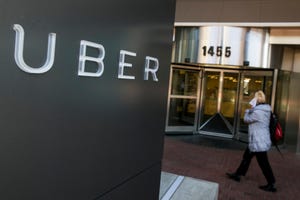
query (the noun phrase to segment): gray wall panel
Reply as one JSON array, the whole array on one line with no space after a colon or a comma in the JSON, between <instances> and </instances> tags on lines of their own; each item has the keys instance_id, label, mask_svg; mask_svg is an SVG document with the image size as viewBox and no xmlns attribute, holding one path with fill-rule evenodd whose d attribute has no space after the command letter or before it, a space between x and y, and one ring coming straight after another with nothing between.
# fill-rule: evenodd
<instances>
[{"instance_id":1,"label":"gray wall panel","mask_svg":"<svg viewBox=\"0 0 300 200\"><path fill-rule=\"evenodd\" d=\"M300 9L300 1L296 0L263 0L260 5L261 5L261 14L260 12L261 17L261 21L272 22L299 22L300 18L299 7Z\"/></svg>"},{"instance_id":2,"label":"gray wall panel","mask_svg":"<svg viewBox=\"0 0 300 200\"><path fill-rule=\"evenodd\" d=\"M98 197L96 200L123 200L136 199L151 200L158 199L157 197L157 193L159 193L159 188L153 188L153 190L152 191L147 188L151 187L150 188L154 186L159 180L160 182L160 177L157 176L158 173L161 173L161 166L159 163L146 170L142 173L138 174L137 175L134 179L130 179L127 184L123 184L119 187L118 187L114 190Z\"/></svg>"},{"instance_id":3,"label":"gray wall panel","mask_svg":"<svg viewBox=\"0 0 300 200\"><path fill-rule=\"evenodd\" d=\"M287 113L285 131L286 132L285 137L285 143L288 145L292 146L293 148L297 148L297 144L299 135L299 103L300 91L296 89L299 85L300 81L300 73L297 73L293 72L290 77L290 81L289 90L290 91L289 96Z\"/></svg>"},{"instance_id":4,"label":"gray wall panel","mask_svg":"<svg viewBox=\"0 0 300 200\"><path fill-rule=\"evenodd\" d=\"M25 1L17 0L0 0L1 17L0 30L0 156L0 199L19 200L19 199L30 200L40 199L47 200L92 199L122 184L126 184L130 179L161 162L165 121L165 116L173 24L174 20L175 0L162 1L108 0L97 1L61 0L46 1L29 0ZM30 74L22 71L17 67L14 58L15 32L13 28L13 24L21 24L25 31L24 60L31 66L41 66L45 61L48 35L51 31L56 33L56 56L52 69L44 74ZM80 40L86 40L103 45L105 49L104 72L102 76L97 78L77 76ZM136 76L135 80L117 79L120 49L136 52L136 57L126 57L126 62L132 63L132 68L125 68L125 74ZM159 59L160 68L157 74L159 81L155 83L150 76L148 81L142 79L146 56L152 56ZM160 174L156 171L150 176L157 176L151 188L141 183L139 189L157 193ZM88 61L87 66L90 71L97 69L94 63ZM92 56L99 55L95 49L89 49L88 54ZM131 193L133 189L121 191Z\"/></svg>"},{"instance_id":5,"label":"gray wall panel","mask_svg":"<svg viewBox=\"0 0 300 200\"><path fill-rule=\"evenodd\" d=\"M187 0L176 0L175 22L196 22L200 21L204 22L209 21L219 21L221 13L220 12L222 8L222 5L219 0L207 1Z\"/></svg>"},{"instance_id":6,"label":"gray wall panel","mask_svg":"<svg viewBox=\"0 0 300 200\"><path fill-rule=\"evenodd\" d=\"M220 17L220 22L224 22L225 19L228 22L234 22L239 21L248 22L259 21L260 19L260 7L258 6L261 1L259 0L244 1L238 0L232 0L230 1L224 1L222 10L221 11L222 15Z\"/></svg>"},{"instance_id":7,"label":"gray wall panel","mask_svg":"<svg viewBox=\"0 0 300 200\"><path fill-rule=\"evenodd\" d=\"M300 6L300 2L296 0L228 0L177 0L175 21L178 22L299 22L300 18L300 13L297 11Z\"/></svg>"}]
</instances>

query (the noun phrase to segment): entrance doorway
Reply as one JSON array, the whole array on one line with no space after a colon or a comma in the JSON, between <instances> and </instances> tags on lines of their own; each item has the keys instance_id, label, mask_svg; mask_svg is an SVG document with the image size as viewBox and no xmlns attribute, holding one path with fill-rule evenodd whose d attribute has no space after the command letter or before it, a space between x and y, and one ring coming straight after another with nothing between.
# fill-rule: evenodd
<instances>
[{"instance_id":1,"label":"entrance doorway","mask_svg":"<svg viewBox=\"0 0 300 200\"><path fill-rule=\"evenodd\" d=\"M240 111L238 115L238 127L239 139L243 141L247 141L248 139L248 128L247 124L244 123L243 118L245 110L250 108L249 102L253 98L256 91L260 90L264 91L264 92L266 96L266 102L270 104L271 104L272 97L273 79L273 71L245 71L241 76L241 87L240 94L239 109Z\"/></svg>"},{"instance_id":2,"label":"entrance doorway","mask_svg":"<svg viewBox=\"0 0 300 200\"><path fill-rule=\"evenodd\" d=\"M249 68L237 68L227 69L219 67L192 65L172 65L170 75L170 79L166 131L174 133L199 134L210 135L231 138L236 138L247 142L248 134L248 127L243 121L243 116L246 109L249 108L249 101L254 97L254 93L259 90L263 90L266 94L267 102L271 105L272 96L273 78L274 70L270 69L265 70Z\"/></svg>"},{"instance_id":3,"label":"entrance doorway","mask_svg":"<svg viewBox=\"0 0 300 200\"><path fill-rule=\"evenodd\" d=\"M204 69L204 74L202 92L201 99L202 97L202 103L201 105L202 109L200 112L199 122L199 126L198 130L200 133L207 134L220 135L226 137L233 137L234 133L235 121L235 117L237 109L238 86L239 80L239 75L238 71L220 70Z\"/></svg>"},{"instance_id":4,"label":"entrance doorway","mask_svg":"<svg viewBox=\"0 0 300 200\"><path fill-rule=\"evenodd\" d=\"M197 123L197 117L199 101L200 87L200 82L201 70L194 68L178 66L173 66L171 70L170 76L169 93L168 105L167 120L166 131L183 132L193 132Z\"/></svg>"}]
</instances>

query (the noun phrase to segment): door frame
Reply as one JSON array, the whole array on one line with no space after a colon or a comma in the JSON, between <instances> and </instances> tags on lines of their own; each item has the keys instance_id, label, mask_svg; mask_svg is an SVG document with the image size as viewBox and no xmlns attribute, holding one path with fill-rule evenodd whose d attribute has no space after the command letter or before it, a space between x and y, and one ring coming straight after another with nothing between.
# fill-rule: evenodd
<instances>
[{"instance_id":1,"label":"door frame","mask_svg":"<svg viewBox=\"0 0 300 200\"><path fill-rule=\"evenodd\" d=\"M224 87L224 73L236 73L238 78L236 93L234 109L234 117L235 115L236 116L238 112L239 98L240 83L239 85L240 79L240 71L236 69L213 68L212 68L204 68L203 71L201 87L201 92L199 104L199 108L197 116L198 120L197 121L197 127L196 132L199 134L217 136L228 138L233 138L235 135L235 129L237 121L235 117L234 118L233 124L230 124L227 120L222 114L220 115L227 126L231 133L231 134L212 132L201 130L206 124L209 120L209 119L201 125L201 117L204 112L204 107L205 95L206 89L205 91L206 86L205 73L208 72L218 72L220 73L218 90L217 105L217 112L214 114L219 113L221 113L221 107L224 90L223 85Z\"/></svg>"},{"instance_id":2,"label":"door frame","mask_svg":"<svg viewBox=\"0 0 300 200\"><path fill-rule=\"evenodd\" d=\"M272 109L274 108L275 100L276 87L278 71L277 69L270 69L254 68L239 66L230 66L212 65L190 64L172 63L170 69L170 74L168 96L167 107L166 120L165 131L174 134L199 134L217 136L228 138L235 138L235 139L247 142L248 140L248 134L241 133L239 130L240 126L241 112L241 102L243 83L243 77L248 74L262 76L266 76L265 74L266 72L270 73L273 78L271 93L271 105ZM214 71L219 72L224 74L225 72L238 73L238 79L237 91L234 115L233 130L231 135L227 134L222 134L213 132L199 131L201 125L200 120L204 107L203 108L204 94L204 90L205 86L204 81L204 75L205 71ZM169 126L170 102L172 98L180 98L187 99L191 98L196 99L196 107L194 125L188 126ZM192 97L188 96L174 95L171 94L173 74L173 69L177 69L199 71L199 77L197 85L197 92L196 96Z\"/></svg>"},{"instance_id":3,"label":"door frame","mask_svg":"<svg viewBox=\"0 0 300 200\"><path fill-rule=\"evenodd\" d=\"M240 88L243 88L244 86L244 77L248 75L253 76L257 76L266 77L264 76L272 77L272 87L270 97L270 102L269 102L273 110L275 99L276 86L277 78L277 70L271 69L251 69L247 70L243 70L241 71L240 84ZM241 102L243 98L243 89L240 89L239 94L239 100L238 111L236 119L237 120L236 131L235 129L236 134L235 138L241 141L248 142L248 133L241 132L240 129L240 121L243 114L242 111L242 104ZM267 72L270 74L265 74ZM265 90L265 88L262 89Z\"/></svg>"},{"instance_id":4,"label":"door frame","mask_svg":"<svg viewBox=\"0 0 300 200\"><path fill-rule=\"evenodd\" d=\"M167 111L165 131L167 132L171 132L174 134L185 132L190 133L190 132L195 133L195 132L197 125L197 119L199 107L199 99L202 75L202 69L198 67L189 66L172 64L170 70L169 88L168 93ZM170 108L171 103L171 99L195 99L196 101L196 110L194 118L194 125L188 126L169 126ZM180 69L185 70L198 71L198 76L197 91L196 96L195 96L173 95L171 89L172 91L173 71L175 69Z\"/></svg>"}]
</instances>

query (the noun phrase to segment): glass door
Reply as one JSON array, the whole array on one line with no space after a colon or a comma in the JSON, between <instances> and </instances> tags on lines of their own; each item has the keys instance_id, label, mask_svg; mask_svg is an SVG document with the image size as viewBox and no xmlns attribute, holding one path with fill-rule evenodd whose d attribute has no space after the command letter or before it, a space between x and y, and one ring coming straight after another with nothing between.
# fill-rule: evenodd
<instances>
[{"instance_id":1,"label":"glass door","mask_svg":"<svg viewBox=\"0 0 300 200\"><path fill-rule=\"evenodd\" d=\"M220 78L221 74L219 71L205 71L204 78L204 82L203 87L204 85L203 96L203 101L202 105L203 109L202 114L200 118L200 122L201 126L211 118L217 113L218 113L218 106Z\"/></svg>"},{"instance_id":2,"label":"glass door","mask_svg":"<svg viewBox=\"0 0 300 200\"><path fill-rule=\"evenodd\" d=\"M267 103L271 104L272 90L273 75L273 71L246 71L242 76L240 95L239 111L238 120L238 127L239 139L243 141L248 141L248 125L244 123L244 116L245 110L251 108L250 104L249 103L254 97L255 92L259 90L261 90L265 92L266 98Z\"/></svg>"},{"instance_id":3,"label":"glass door","mask_svg":"<svg viewBox=\"0 0 300 200\"><path fill-rule=\"evenodd\" d=\"M221 106L220 111L221 113L226 119L229 124L230 129L231 133L233 133L236 122L236 117L238 105L237 103L238 101L239 78L239 73L237 72L224 72L223 83L222 91Z\"/></svg>"},{"instance_id":4,"label":"glass door","mask_svg":"<svg viewBox=\"0 0 300 200\"><path fill-rule=\"evenodd\" d=\"M167 120L166 131L170 131L179 132L186 131L193 132L196 128L196 114L198 110L198 104L199 98L198 98L200 91L199 92L200 77L200 73L202 72L197 69L182 68L177 68L173 66L171 69L169 92L168 105Z\"/></svg>"},{"instance_id":5,"label":"glass door","mask_svg":"<svg viewBox=\"0 0 300 200\"><path fill-rule=\"evenodd\" d=\"M235 118L237 109L237 104L239 80L239 75L238 71L216 70L206 70L204 74L204 81L202 91L203 91L201 108L202 108L199 119L200 123L199 132L203 134L216 135L227 137L233 137L235 124L236 122Z\"/></svg>"}]
</instances>

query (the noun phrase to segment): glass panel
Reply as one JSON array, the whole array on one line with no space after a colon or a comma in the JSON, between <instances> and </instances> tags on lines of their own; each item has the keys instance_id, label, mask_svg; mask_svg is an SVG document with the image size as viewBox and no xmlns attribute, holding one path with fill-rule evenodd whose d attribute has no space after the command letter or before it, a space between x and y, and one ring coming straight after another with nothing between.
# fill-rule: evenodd
<instances>
[{"instance_id":1,"label":"glass panel","mask_svg":"<svg viewBox=\"0 0 300 200\"><path fill-rule=\"evenodd\" d=\"M288 88L289 88L291 83L290 81L293 76L292 77L293 72L283 71L279 71L278 78L277 88L276 93L276 97L274 111L278 116L281 123L282 129L285 130L286 124L286 118L288 115L288 106L289 96L289 92ZM297 107L297 103L293 103L295 107L296 105Z\"/></svg>"},{"instance_id":2,"label":"glass panel","mask_svg":"<svg viewBox=\"0 0 300 200\"><path fill-rule=\"evenodd\" d=\"M265 77L264 91L266 96L266 102L270 104L271 102L272 91L273 81L273 77L271 76L267 76L269 77Z\"/></svg>"},{"instance_id":3,"label":"glass panel","mask_svg":"<svg viewBox=\"0 0 300 200\"><path fill-rule=\"evenodd\" d=\"M256 76L246 75L245 76L243 80L243 93L244 97L248 99L249 98L251 97L250 101L254 96L255 92L259 90L263 90L264 88L264 77L260 76Z\"/></svg>"},{"instance_id":4,"label":"glass panel","mask_svg":"<svg viewBox=\"0 0 300 200\"><path fill-rule=\"evenodd\" d=\"M212 72L206 71L208 72L205 72L206 87L204 93L204 102L203 106L204 110L204 115L201 120L202 121L201 125L202 124L206 121L213 115L218 112L217 111L218 96L219 84L220 72Z\"/></svg>"},{"instance_id":5,"label":"glass panel","mask_svg":"<svg viewBox=\"0 0 300 200\"><path fill-rule=\"evenodd\" d=\"M247 133L248 132L248 128L247 124L244 123L244 118L243 120L245 110L251 108L250 104L249 103L254 96L255 92L259 90L261 90L265 91L266 96L266 100L269 104L271 100L272 84L272 76L267 77L265 76L257 76L245 75L245 76L243 80L243 92L241 102L241 110L240 125L240 129L239 131L243 133Z\"/></svg>"},{"instance_id":6,"label":"glass panel","mask_svg":"<svg viewBox=\"0 0 300 200\"><path fill-rule=\"evenodd\" d=\"M181 69L173 69L172 84L171 95L178 95L191 96L195 96L197 95L197 91L199 72L197 71Z\"/></svg>"},{"instance_id":7,"label":"glass panel","mask_svg":"<svg viewBox=\"0 0 300 200\"><path fill-rule=\"evenodd\" d=\"M229 121L232 126L234 123L235 106L237 94L238 84L238 74L236 73L224 73L223 88L223 93L222 91L223 97L222 95L221 111L222 115Z\"/></svg>"},{"instance_id":8,"label":"glass panel","mask_svg":"<svg viewBox=\"0 0 300 200\"><path fill-rule=\"evenodd\" d=\"M199 28L195 27L176 27L175 30L175 50L173 60L173 62L180 63L195 63L197 62L198 54L199 32Z\"/></svg>"},{"instance_id":9,"label":"glass panel","mask_svg":"<svg viewBox=\"0 0 300 200\"><path fill-rule=\"evenodd\" d=\"M196 100L194 99L187 99L175 98L171 98L170 102L169 115L169 126L194 126L196 107Z\"/></svg>"}]
</instances>

